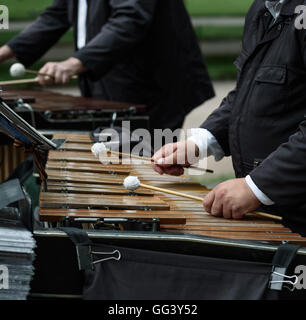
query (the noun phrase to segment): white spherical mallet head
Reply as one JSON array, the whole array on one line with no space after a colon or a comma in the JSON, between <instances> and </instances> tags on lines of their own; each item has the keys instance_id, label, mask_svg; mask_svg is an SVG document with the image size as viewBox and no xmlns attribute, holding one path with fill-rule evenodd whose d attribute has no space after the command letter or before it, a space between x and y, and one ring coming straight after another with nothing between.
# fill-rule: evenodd
<instances>
[{"instance_id":1,"label":"white spherical mallet head","mask_svg":"<svg viewBox=\"0 0 306 320\"><path fill-rule=\"evenodd\" d=\"M128 190L133 191L137 189L140 185L140 181L137 176L127 176L129 177L125 178L124 183L124 187Z\"/></svg>"},{"instance_id":2,"label":"white spherical mallet head","mask_svg":"<svg viewBox=\"0 0 306 320\"><path fill-rule=\"evenodd\" d=\"M104 143L96 143L92 146L91 150L95 157L97 157L107 155L107 149Z\"/></svg>"},{"instance_id":3,"label":"white spherical mallet head","mask_svg":"<svg viewBox=\"0 0 306 320\"><path fill-rule=\"evenodd\" d=\"M25 75L26 71L26 70L23 64L20 63L17 63L13 64L10 68L10 75L13 77L23 77Z\"/></svg>"}]
</instances>

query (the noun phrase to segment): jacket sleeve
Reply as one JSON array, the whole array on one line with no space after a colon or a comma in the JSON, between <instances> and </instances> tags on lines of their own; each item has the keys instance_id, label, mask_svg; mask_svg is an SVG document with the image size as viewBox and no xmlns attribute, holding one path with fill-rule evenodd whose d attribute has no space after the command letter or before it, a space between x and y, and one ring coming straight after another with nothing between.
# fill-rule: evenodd
<instances>
[{"instance_id":1,"label":"jacket sleeve","mask_svg":"<svg viewBox=\"0 0 306 320\"><path fill-rule=\"evenodd\" d=\"M100 32L83 48L75 53L74 57L78 58L88 68L90 76L94 79L99 79L107 72L127 54L134 49L136 44L140 42L146 35L154 15L157 0L110 0L111 14L107 22L102 28Z\"/></svg>"},{"instance_id":2,"label":"jacket sleeve","mask_svg":"<svg viewBox=\"0 0 306 320\"><path fill-rule=\"evenodd\" d=\"M278 205L290 206L293 205L300 205L305 203L306 187L306 119L300 125L296 133L291 136L287 142L279 146L279 148L275 151L258 167L250 173L250 175L257 187Z\"/></svg>"},{"instance_id":3,"label":"jacket sleeve","mask_svg":"<svg viewBox=\"0 0 306 320\"><path fill-rule=\"evenodd\" d=\"M230 155L229 140L229 124L231 113L232 108L232 104L235 98L236 90L232 90L225 99L224 98L219 108L214 111L201 126L201 128L207 129L217 140L223 151L226 157Z\"/></svg>"},{"instance_id":4,"label":"jacket sleeve","mask_svg":"<svg viewBox=\"0 0 306 320\"><path fill-rule=\"evenodd\" d=\"M33 23L17 36L8 42L7 44L13 51L20 62L27 66L31 65L48 51L60 38L71 26L68 20L67 0L55 0L53 4L44 11Z\"/></svg>"}]
</instances>

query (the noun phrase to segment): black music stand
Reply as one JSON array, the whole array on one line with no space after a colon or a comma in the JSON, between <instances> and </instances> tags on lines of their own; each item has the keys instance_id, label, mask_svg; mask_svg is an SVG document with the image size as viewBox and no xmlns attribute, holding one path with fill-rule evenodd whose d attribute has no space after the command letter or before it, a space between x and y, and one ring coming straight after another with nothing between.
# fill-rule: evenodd
<instances>
[{"instance_id":1,"label":"black music stand","mask_svg":"<svg viewBox=\"0 0 306 320\"><path fill-rule=\"evenodd\" d=\"M60 148L65 141L65 139L55 139L51 141L41 134L16 113L5 103L0 96L0 130L5 134L14 140L14 145L18 147L23 147L25 151L33 153L34 160L38 170L39 170L40 177L43 183L45 191L47 191L47 175L44 169L42 160L45 153L50 150L55 150Z\"/></svg>"}]
</instances>

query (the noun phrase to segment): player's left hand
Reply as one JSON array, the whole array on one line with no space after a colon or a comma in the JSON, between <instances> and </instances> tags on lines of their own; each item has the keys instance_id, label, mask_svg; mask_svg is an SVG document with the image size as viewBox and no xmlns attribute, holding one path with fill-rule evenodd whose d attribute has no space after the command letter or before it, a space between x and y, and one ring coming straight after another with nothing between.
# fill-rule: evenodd
<instances>
[{"instance_id":1,"label":"player's left hand","mask_svg":"<svg viewBox=\"0 0 306 320\"><path fill-rule=\"evenodd\" d=\"M86 71L81 61L72 57L62 62L49 62L44 65L39 71L39 73L47 75L38 75L37 79L39 84L43 86L57 84L66 84L70 81L73 76L85 71Z\"/></svg>"},{"instance_id":2,"label":"player's left hand","mask_svg":"<svg viewBox=\"0 0 306 320\"><path fill-rule=\"evenodd\" d=\"M240 179L235 179L224 182L220 184L216 187L207 195L203 201L204 209L205 207L206 212L210 213L214 216L222 216L227 219L241 219L245 214L253 211L257 209L261 204L252 191L249 187L244 178Z\"/></svg>"}]
</instances>

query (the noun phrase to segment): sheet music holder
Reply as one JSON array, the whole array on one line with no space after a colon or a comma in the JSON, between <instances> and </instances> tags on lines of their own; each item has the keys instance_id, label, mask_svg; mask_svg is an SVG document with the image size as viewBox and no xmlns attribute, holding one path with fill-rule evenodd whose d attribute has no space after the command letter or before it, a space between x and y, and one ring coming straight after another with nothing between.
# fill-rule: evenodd
<instances>
[{"instance_id":1,"label":"sheet music holder","mask_svg":"<svg viewBox=\"0 0 306 320\"><path fill-rule=\"evenodd\" d=\"M39 171L42 180L44 184L45 189L47 189L46 180L47 182L47 176L45 171L43 167L42 158L46 151L51 150L59 149L61 145L66 141L64 140L55 140L51 141L41 134L33 127L29 124L21 117L16 113L5 103L0 96L0 130L14 140L16 144L23 146L26 151L33 153L35 163Z\"/></svg>"}]
</instances>

